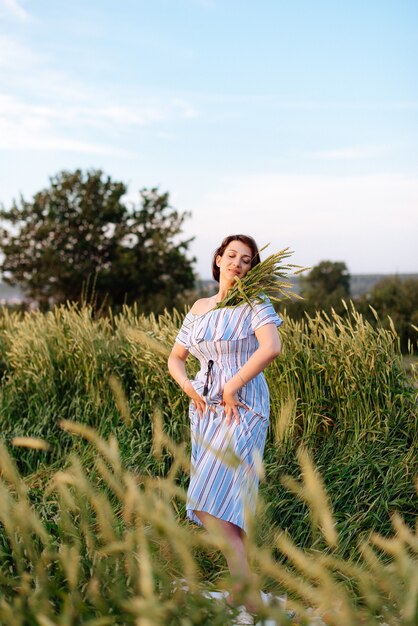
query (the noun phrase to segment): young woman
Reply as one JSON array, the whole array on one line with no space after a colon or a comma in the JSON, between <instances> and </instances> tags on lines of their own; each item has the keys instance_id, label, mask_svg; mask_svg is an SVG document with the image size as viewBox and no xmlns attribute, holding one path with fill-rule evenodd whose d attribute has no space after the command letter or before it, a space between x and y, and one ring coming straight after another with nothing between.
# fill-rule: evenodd
<instances>
[{"instance_id":1,"label":"young woman","mask_svg":"<svg viewBox=\"0 0 418 626\"><path fill-rule=\"evenodd\" d=\"M219 284L218 292L214 296L197 300L185 318L170 355L168 365L171 374L191 400L190 411L192 442L191 476L186 505L189 518L208 528L215 528L221 533L226 545L225 554L234 584L229 601L234 604L251 579L245 548L245 539L250 515L254 514L258 487L257 468L262 458L269 419L269 391L262 371L282 351L277 329L282 322L267 297L262 303L247 304L232 308L215 308L235 282L235 277L243 278L248 271L260 262L258 248L253 238L243 235L232 235L225 238L214 254L212 271L214 278ZM189 353L199 359L201 368L193 381L186 376L185 363ZM256 610L260 599L247 595L245 605L250 612Z\"/></svg>"}]
</instances>

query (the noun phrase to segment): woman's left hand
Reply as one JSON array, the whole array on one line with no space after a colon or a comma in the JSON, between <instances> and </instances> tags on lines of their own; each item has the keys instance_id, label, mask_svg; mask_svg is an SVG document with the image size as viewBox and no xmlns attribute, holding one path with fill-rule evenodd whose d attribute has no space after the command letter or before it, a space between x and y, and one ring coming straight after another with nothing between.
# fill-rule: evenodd
<instances>
[{"instance_id":1,"label":"woman's left hand","mask_svg":"<svg viewBox=\"0 0 418 626\"><path fill-rule=\"evenodd\" d=\"M238 396L238 392L230 383L226 383L224 387L223 394L222 405L225 408L226 422L228 426L231 422L233 419L237 425L240 421L239 408L237 407L245 407L245 405L239 400Z\"/></svg>"}]
</instances>

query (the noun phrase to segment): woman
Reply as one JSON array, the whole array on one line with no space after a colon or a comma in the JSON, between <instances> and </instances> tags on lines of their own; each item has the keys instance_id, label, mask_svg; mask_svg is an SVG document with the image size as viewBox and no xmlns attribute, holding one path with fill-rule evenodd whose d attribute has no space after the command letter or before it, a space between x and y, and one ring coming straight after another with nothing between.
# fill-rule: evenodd
<instances>
[{"instance_id":1,"label":"woman","mask_svg":"<svg viewBox=\"0 0 418 626\"><path fill-rule=\"evenodd\" d=\"M282 351L277 329L282 323L267 297L262 304L244 305L232 308L215 308L234 284L236 276L242 279L249 270L260 262L259 251L253 238L243 235L232 235L225 238L214 254L212 270L214 278L219 284L218 292L213 296L197 300L185 318L169 358L168 365L171 374L191 400L190 409L192 440L191 476L186 505L188 517L205 528L215 528L221 533L226 545L225 554L234 584L229 600L233 605L251 580L244 542L248 526L248 516L254 513L258 488L257 468L262 457L269 418L269 392L262 370ZM190 353L199 359L202 368L192 382L186 375L185 362ZM250 612L256 610L260 599L247 597L245 605Z\"/></svg>"}]
</instances>

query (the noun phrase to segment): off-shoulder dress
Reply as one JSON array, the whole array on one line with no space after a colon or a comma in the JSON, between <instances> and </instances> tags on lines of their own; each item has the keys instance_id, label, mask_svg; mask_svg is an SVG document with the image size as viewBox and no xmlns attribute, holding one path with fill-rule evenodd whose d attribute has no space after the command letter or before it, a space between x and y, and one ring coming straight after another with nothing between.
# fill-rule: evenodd
<instances>
[{"instance_id":1,"label":"off-shoulder dress","mask_svg":"<svg viewBox=\"0 0 418 626\"><path fill-rule=\"evenodd\" d=\"M198 359L201 367L192 384L201 396L207 384L207 404L211 406L201 418L191 402L189 409L192 445L191 474L186 506L188 517L197 524L201 524L194 511L205 511L216 517L233 523L247 532L249 520L255 510L258 489L259 471L265 443L270 407L268 387L263 373L259 374L242 387L238 395L245 408L239 407L240 423L226 424L224 408L220 405L224 385L246 362L259 346L254 331L266 324L282 325L282 321L275 311L270 301L266 297L263 302L231 308L214 309L202 315L188 313L175 340Z\"/></svg>"}]
</instances>

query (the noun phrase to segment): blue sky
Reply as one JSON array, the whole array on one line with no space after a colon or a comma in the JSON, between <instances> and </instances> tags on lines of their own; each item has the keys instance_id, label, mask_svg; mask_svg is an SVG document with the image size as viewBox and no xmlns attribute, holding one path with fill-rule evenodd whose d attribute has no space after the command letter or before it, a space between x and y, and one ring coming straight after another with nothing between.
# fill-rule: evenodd
<instances>
[{"instance_id":1,"label":"blue sky","mask_svg":"<svg viewBox=\"0 0 418 626\"><path fill-rule=\"evenodd\" d=\"M255 235L260 245L271 242L271 251L290 246L295 262L309 267L324 259L346 262L351 273L418 272L418 3L414 0L321 1L305 0L71 0L0 0L0 202L7 206L22 193L26 198L48 185L49 177L63 169L98 168L129 185L128 200L136 200L139 188L156 186L169 191L173 206L193 213L185 226L186 235L195 236L192 252L198 259L196 268L202 277L209 276L211 253L225 235L239 231Z\"/></svg>"}]
</instances>

